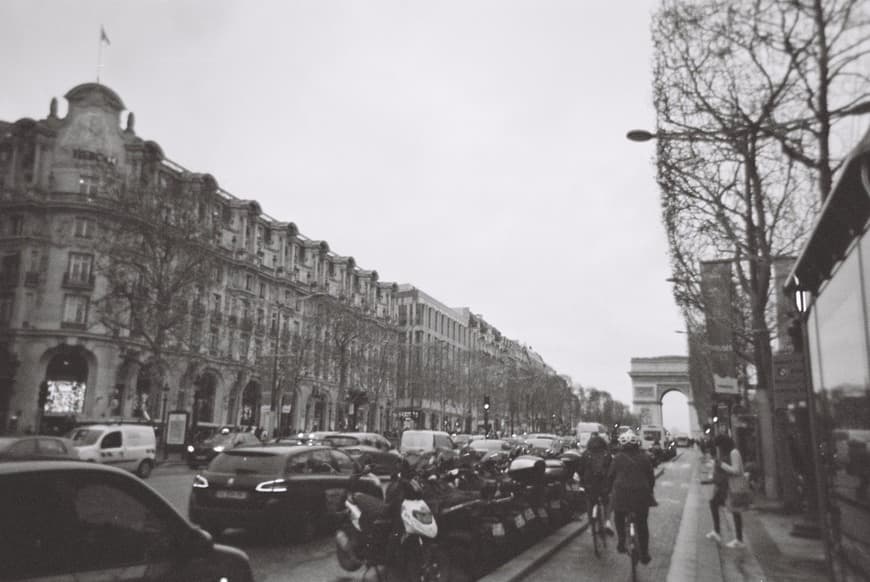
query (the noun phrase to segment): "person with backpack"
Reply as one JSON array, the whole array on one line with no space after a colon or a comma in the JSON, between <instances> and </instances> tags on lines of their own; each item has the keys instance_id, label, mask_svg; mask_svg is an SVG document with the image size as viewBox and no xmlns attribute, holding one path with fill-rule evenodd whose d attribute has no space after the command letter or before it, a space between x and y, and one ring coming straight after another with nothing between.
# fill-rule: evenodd
<instances>
[{"instance_id":1,"label":"person with backpack","mask_svg":"<svg viewBox=\"0 0 870 582\"><path fill-rule=\"evenodd\" d=\"M650 563L648 518L649 508L657 505L654 496L655 474L650 458L640 447L640 438L631 430L622 433L619 437L621 451L614 456L608 472L608 487L612 493L612 503L618 540L617 552L626 553L626 518L631 513L635 513L641 563L646 564Z\"/></svg>"},{"instance_id":2,"label":"person with backpack","mask_svg":"<svg viewBox=\"0 0 870 582\"><path fill-rule=\"evenodd\" d=\"M607 478L612 459L607 442L597 434L593 434L588 440L586 449L581 457L578 472L580 481L586 492L587 510L590 521L592 517L592 509L596 501L600 497L604 506L605 526L605 532L611 535L613 534L613 527L610 520L610 506L608 496Z\"/></svg>"}]
</instances>

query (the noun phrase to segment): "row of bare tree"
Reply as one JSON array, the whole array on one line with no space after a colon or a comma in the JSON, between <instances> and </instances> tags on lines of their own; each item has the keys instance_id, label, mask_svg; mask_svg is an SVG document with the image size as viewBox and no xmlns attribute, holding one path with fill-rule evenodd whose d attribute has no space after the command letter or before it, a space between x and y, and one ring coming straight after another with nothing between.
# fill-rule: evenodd
<instances>
[{"instance_id":1,"label":"row of bare tree","mask_svg":"<svg viewBox=\"0 0 870 582\"><path fill-rule=\"evenodd\" d=\"M657 170L674 277L674 295L685 315L691 334L702 332L708 315L700 285L700 263L707 260L731 260L734 269L735 307L723 323L733 330L735 351L745 371L745 383L755 382L766 408L772 383L772 342L775 337L772 267L777 258L796 255L808 234L821 203L828 197L844 152L837 149L837 126L855 122L854 116L870 111L868 4L860 0L664 0L653 21L654 63L654 101L657 114ZM762 413L762 440L772 438L771 415ZM705 417L707 401L696 396L699 415ZM772 463L772 450L766 451L766 463Z\"/></svg>"}]
</instances>

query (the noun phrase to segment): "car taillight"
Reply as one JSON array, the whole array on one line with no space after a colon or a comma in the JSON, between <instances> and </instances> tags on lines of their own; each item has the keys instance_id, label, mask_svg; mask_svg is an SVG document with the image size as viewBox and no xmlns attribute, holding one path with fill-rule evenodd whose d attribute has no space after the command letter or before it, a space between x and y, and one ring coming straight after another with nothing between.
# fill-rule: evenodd
<instances>
[{"instance_id":1,"label":"car taillight","mask_svg":"<svg viewBox=\"0 0 870 582\"><path fill-rule=\"evenodd\" d=\"M193 488L208 488L209 484L206 478L200 475L195 475L193 483Z\"/></svg>"},{"instance_id":2,"label":"car taillight","mask_svg":"<svg viewBox=\"0 0 870 582\"><path fill-rule=\"evenodd\" d=\"M259 492L270 493L278 493L287 491L286 482L284 479L278 479L259 483L254 489Z\"/></svg>"}]
</instances>

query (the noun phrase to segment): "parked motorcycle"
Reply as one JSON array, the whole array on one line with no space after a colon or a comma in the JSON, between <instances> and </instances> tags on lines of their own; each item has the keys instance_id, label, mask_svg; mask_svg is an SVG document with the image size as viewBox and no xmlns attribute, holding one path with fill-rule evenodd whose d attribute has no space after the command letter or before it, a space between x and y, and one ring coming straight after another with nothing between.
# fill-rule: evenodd
<instances>
[{"instance_id":1,"label":"parked motorcycle","mask_svg":"<svg viewBox=\"0 0 870 582\"><path fill-rule=\"evenodd\" d=\"M383 499L360 492L353 492L353 481L350 488L351 492L345 500L346 515L335 534L336 553L340 566L347 571L355 571L362 567L384 569L387 580L422 582L452 580L450 556L436 540L439 532L438 524L433 513L423 497L423 486L406 463L387 488Z\"/></svg>"}]
</instances>

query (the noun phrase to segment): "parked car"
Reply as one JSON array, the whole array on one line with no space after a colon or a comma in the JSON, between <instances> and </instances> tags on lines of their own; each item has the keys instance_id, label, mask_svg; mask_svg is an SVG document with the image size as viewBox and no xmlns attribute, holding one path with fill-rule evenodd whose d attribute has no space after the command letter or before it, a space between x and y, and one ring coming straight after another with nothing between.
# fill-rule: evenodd
<instances>
[{"instance_id":1,"label":"parked car","mask_svg":"<svg viewBox=\"0 0 870 582\"><path fill-rule=\"evenodd\" d=\"M470 441L461 451L462 456L468 455L472 461L477 461L482 459L488 455L488 458L499 460L505 460L510 457L511 452L513 448L507 441L499 439L483 439Z\"/></svg>"},{"instance_id":2,"label":"parked car","mask_svg":"<svg viewBox=\"0 0 870 582\"><path fill-rule=\"evenodd\" d=\"M564 448L559 437L554 437L550 438L544 437L537 437L535 438L527 438L526 441L528 448L529 454L542 457L553 457L561 454Z\"/></svg>"},{"instance_id":3,"label":"parked car","mask_svg":"<svg viewBox=\"0 0 870 582\"><path fill-rule=\"evenodd\" d=\"M125 471L97 464L68 461L14 461L0 464L0 514L3 524L0 528L0 559L3 580L70 580L115 579L119 576L131 581L205 582L223 579L250 582L253 578L247 555L238 549L213 543L210 535L186 521L171 505L152 489Z\"/></svg>"},{"instance_id":4,"label":"parked car","mask_svg":"<svg viewBox=\"0 0 870 582\"><path fill-rule=\"evenodd\" d=\"M19 460L38 460L43 459L66 460L79 460L80 457L73 441L67 438L48 436L28 436L0 437L0 461Z\"/></svg>"},{"instance_id":5,"label":"parked car","mask_svg":"<svg viewBox=\"0 0 870 582\"><path fill-rule=\"evenodd\" d=\"M677 447L688 447L690 444L690 440L688 435L682 434L677 434L674 440Z\"/></svg>"},{"instance_id":6,"label":"parked car","mask_svg":"<svg viewBox=\"0 0 870 582\"><path fill-rule=\"evenodd\" d=\"M472 440L473 440L475 435L469 434L455 434L450 437L456 447L460 449L464 447Z\"/></svg>"},{"instance_id":7,"label":"parked car","mask_svg":"<svg viewBox=\"0 0 870 582\"><path fill-rule=\"evenodd\" d=\"M143 479L148 477L156 462L156 439L153 426L142 424L92 424L74 428L67 436L73 441L81 460L107 464L134 472Z\"/></svg>"},{"instance_id":8,"label":"parked car","mask_svg":"<svg viewBox=\"0 0 870 582\"><path fill-rule=\"evenodd\" d=\"M342 433L325 437L324 443L343 451L361 466L369 465L373 473L377 475L388 475L393 473L401 456L388 439L376 433L360 433Z\"/></svg>"},{"instance_id":9,"label":"parked car","mask_svg":"<svg viewBox=\"0 0 870 582\"><path fill-rule=\"evenodd\" d=\"M264 447L242 447L224 452L215 458L206 470L195 476L189 503L190 520L216 535L227 528L263 529L279 531L285 536L308 541L320 530L336 523L345 510L344 501L350 480L358 468L352 459L345 453L330 447L301 445L289 446L272 445ZM384 495L378 484L360 479L361 490L377 496Z\"/></svg>"},{"instance_id":10,"label":"parked car","mask_svg":"<svg viewBox=\"0 0 870 582\"><path fill-rule=\"evenodd\" d=\"M452 440L446 432L430 430L406 430L402 434L399 450L400 454L407 457L409 455L418 456L429 452L433 452L437 453L443 457L450 459L456 458L458 455Z\"/></svg>"},{"instance_id":11,"label":"parked car","mask_svg":"<svg viewBox=\"0 0 870 582\"><path fill-rule=\"evenodd\" d=\"M187 448L188 454L187 458L188 464L191 468L196 468L200 466L207 465L220 453L224 451L231 450L237 447L244 446L262 445L262 443L253 433L247 432L233 432L228 429L224 429L219 433L201 442L190 445Z\"/></svg>"}]
</instances>

